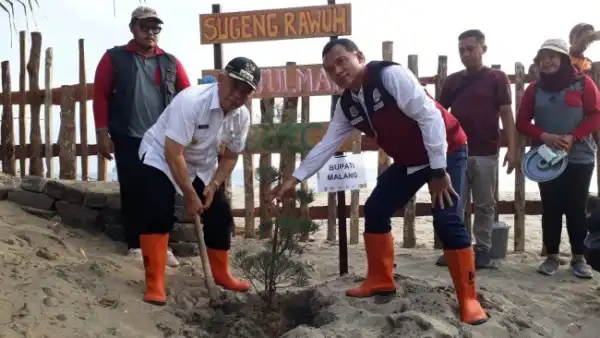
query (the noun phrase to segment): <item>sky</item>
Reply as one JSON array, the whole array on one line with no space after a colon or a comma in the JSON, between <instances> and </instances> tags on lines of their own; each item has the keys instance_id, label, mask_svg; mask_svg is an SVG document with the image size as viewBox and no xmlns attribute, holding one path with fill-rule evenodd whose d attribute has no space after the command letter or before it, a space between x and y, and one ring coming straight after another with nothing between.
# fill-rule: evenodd
<instances>
[{"instance_id":1,"label":"sky","mask_svg":"<svg viewBox=\"0 0 600 338\"><path fill-rule=\"evenodd\" d=\"M375 0L352 1L352 38L370 60L381 59L381 45L383 41L394 41L394 61L405 63L409 54L419 54L419 76L433 75L436 71L438 55L448 55L448 73L461 70L457 47L457 36L464 30L474 28L481 29L486 35L488 51L484 58L487 65L500 64L508 74L514 73L514 62L521 62L527 68L541 43L548 38L568 38L569 29L576 23L587 22L600 26L596 20L599 6L594 0L579 0L576 6L567 6L565 1L552 0L504 1L477 0L457 0L451 1L431 0L409 1ZM106 49L126 43L131 37L127 24L132 10L139 5L138 0L119 0L114 10L112 0L40 0L40 6L27 26L21 8L16 8L17 30L41 31L43 38L43 50L52 46L54 55L53 87L78 83L78 39L85 39L85 51L87 82L92 82L97 63ZM207 1L189 0L147 0L147 4L159 11L165 23L161 34L160 46L177 57L185 67L194 84L203 70L213 68L212 45L200 45L199 15L211 12L211 3ZM327 38L266 42L251 42L223 45L224 62L236 56L245 56L253 59L260 66L280 66L291 60L301 64L320 63L320 51ZM246 1L238 0L220 0L222 12L318 5L324 5L325 1L302 1L280 0L276 3L263 0ZM14 33L12 48L7 16L2 21L8 26L0 31L0 61L9 60L11 65L13 91L18 87L18 63L19 59L18 36ZM327 121L329 117L329 97L311 97L311 121ZM376 152L371 152L364 155L371 187L376 174ZM500 190L513 191L515 175L506 175L502 169L500 179ZM88 106L88 143L95 143L91 102ZM587 55L595 61L600 58L600 42L590 48ZM53 118L53 139L57 137L59 122L59 111L57 106ZM241 159L234 175L234 184L240 184L242 163ZM537 191L537 185L527 182L527 192ZM90 157L90 170L95 171L96 161ZM258 111L258 100L253 100L254 111ZM597 191L594 177L591 190Z\"/></svg>"}]
</instances>

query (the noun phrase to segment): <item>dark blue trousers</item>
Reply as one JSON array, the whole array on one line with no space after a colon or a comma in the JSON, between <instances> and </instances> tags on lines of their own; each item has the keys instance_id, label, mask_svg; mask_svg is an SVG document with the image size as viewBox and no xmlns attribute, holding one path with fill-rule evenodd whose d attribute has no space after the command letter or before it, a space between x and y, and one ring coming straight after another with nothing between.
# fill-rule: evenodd
<instances>
[{"instance_id":1,"label":"dark blue trousers","mask_svg":"<svg viewBox=\"0 0 600 338\"><path fill-rule=\"evenodd\" d=\"M408 202L431 178L431 168L425 168L409 175L405 166L393 164L378 177L376 187L366 202L364 208L366 233L381 234L391 232L391 217L399 209L405 206ZM461 199L465 196L461 196L458 200L455 200L452 206L447 205L443 208L436 207L432 208L435 232L444 245L444 249L455 250L466 248L470 246L470 239L463 221L460 209ZM454 190L459 194L463 191L462 186L465 182L467 163L467 147L465 146L447 154L447 171L451 179Z\"/></svg>"}]
</instances>

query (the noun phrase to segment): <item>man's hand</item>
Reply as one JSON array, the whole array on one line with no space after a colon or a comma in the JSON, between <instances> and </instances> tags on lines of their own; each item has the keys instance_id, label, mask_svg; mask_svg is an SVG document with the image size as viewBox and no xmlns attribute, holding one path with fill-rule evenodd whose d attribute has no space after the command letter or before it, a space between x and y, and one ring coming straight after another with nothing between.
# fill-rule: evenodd
<instances>
[{"instance_id":1,"label":"man's hand","mask_svg":"<svg viewBox=\"0 0 600 338\"><path fill-rule=\"evenodd\" d=\"M503 167L507 167L507 174L511 174L514 170L518 162L517 160L517 156L515 151L511 149L512 150L507 151L507 152L504 158Z\"/></svg>"},{"instance_id":2,"label":"man's hand","mask_svg":"<svg viewBox=\"0 0 600 338\"><path fill-rule=\"evenodd\" d=\"M540 138L545 144L551 147L556 148L560 148L560 145L558 141L561 139L561 135L547 133L543 133Z\"/></svg>"},{"instance_id":3,"label":"man's hand","mask_svg":"<svg viewBox=\"0 0 600 338\"><path fill-rule=\"evenodd\" d=\"M204 207L203 203L202 202L196 193L194 193L196 192L185 195L184 196L184 207L186 212L189 216L193 216L197 215L203 211Z\"/></svg>"},{"instance_id":4,"label":"man's hand","mask_svg":"<svg viewBox=\"0 0 600 338\"><path fill-rule=\"evenodd\" d=\"M105 158L105 159L112 160L113 158L111 154L112 153L114 153L114 146L112 141L109 135L108 136L108 131L99 131L97 134L98 150L101 156Z\"/></svg>"},{"instance_id":5,"label":"man's hand","mask_svg":"<svg viewBox=\"0 0 600 338\"><path fill-rule=\"evenodd\" d=\"M574 142L574 137L571 135L561 135L557 141L555 143L557 148L558 148L564 151L569 151L572 146Z\"/></svg>"},{"instance_id":6,"label":"man's hand","mask_svg":"<svg viewBox=\"0 0 600 338\"><path fill-rule=\"evenodd\" d=\"M294 192L294 187L299 183L296 178L292 177L292 178L286 180L280 185L279 185L269 192L267 204L277 204L282 201L283 198L289 195Z\"/></svg>"},{"instance_id":7,"label":"man's hand","mask_svg":"<svg viewBox=\"0 0 600 338\"><path fill-rule=\"evenodd\" d=\"M450 177L447 172L443 177L435 178L437 177L432 178L428 184L430 193L431 195L432 207L438 206L443 209L444 207L444 201L446 201L449 206L453 206L453 198L459 198L458 193L453 189Z\"/></svg>"},{"instance_id":8,"label":"man's hand","mask_svg":"<svg viewBox=\"0 0 600 338\"><path fill-rule=\"evenodd\" d=\"M218 188L218 184L214 181L211 182L211 183L204 187L203 196L205 197L204 204L204 210L207 210L211 205L214 198L215 193Z\"/></svg>"}]
</instances>

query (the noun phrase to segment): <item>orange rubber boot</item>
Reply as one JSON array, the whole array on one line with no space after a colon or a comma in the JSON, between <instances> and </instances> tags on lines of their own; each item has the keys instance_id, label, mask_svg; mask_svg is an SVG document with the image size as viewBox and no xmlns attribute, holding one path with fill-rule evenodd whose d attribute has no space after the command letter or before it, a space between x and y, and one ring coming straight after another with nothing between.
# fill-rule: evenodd
<instances>
[{"instance_id":1,"label":"orange rubber boot","mask_svg":"<svg viewBox=\"0 0 600 338\"><path fill-rule=\"evenodd\" d=\"M474 253L472 247L467 248L458 250L445 250L444 253L450 274L454 284L459 304L460 321L473 325L479 325L484 323L490 318L482 307L477 298L475 279L475 272Z\"/></svg>"},{"instance_id":2,"label":"orange rubber boot","mask_svg":"<svg viewBox=\"0 0 600 338\"><path fill-rule=\"evenodd\" d=\"M234 278L230 272L229 263L229 252L225 250L207 249L208 258L213 276L216 284L228 290L239 292L244 292L250 290L250 283L246 281L242 281Z\"/></svg>"},{"instance_id":3,"label":"orange rubber boot","mask_svg":"<svg viewBox=\"0 0 600 338\"><path fill-rule=\"evenodd\" d=\"M376 295L387 295L395 293L396 289L393 273L394 257L394 253L393 238L391 233L381 234L376 234L364 233L365 246L367 258L367 276L365 281L357 288L351 289L346 291L346 295L350 297L370 297Z\"/></svg>"},{"instance_id":4,"label":"orange rubber boot","mask_svg":"<svg viewBox=\"0 0 600 338\"><path fill-rule=\"evenodd\" d=\"M143 299L146 302L156 305L165 305L167 301L165 286L165 275L169 234L150 234L148 235L140 235L140 241L142 253L145 272L145 280L146 290Z\"/></svg>"}]
</instances>

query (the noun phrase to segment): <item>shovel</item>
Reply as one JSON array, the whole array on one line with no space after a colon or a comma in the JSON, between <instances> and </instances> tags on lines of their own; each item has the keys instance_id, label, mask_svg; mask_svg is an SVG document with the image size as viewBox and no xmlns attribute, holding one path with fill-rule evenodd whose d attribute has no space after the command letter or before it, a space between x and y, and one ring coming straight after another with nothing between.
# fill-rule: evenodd
<instances>
[{"instance_id":1,"label":"shovel","mask_svg":"<svg viewBox=\"0 0 600 338\"><path fill-rule=\"evenodd\" d=\"M209 306L217 306L218 302L218 294L216 288L215 282L209 265L207 251L206 246L204 240L203 229L203 225L200 219L200 215L194 215L194 223L195 229L197 233L199 243L199 253L201 261L204 277L206 287L208 291L209 299Z\"/></svg>"}]
</instances>

